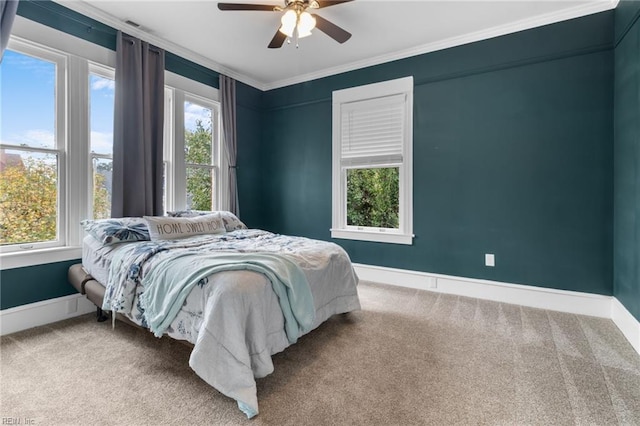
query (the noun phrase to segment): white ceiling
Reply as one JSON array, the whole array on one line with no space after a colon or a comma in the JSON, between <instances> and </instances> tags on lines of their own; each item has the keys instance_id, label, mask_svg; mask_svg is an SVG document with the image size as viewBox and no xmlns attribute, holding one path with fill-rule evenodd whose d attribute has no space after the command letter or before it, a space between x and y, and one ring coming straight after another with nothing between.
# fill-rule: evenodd
<instances>
[{"instance_id":1,"label":"white ceiling","mask_svg":"<svg viewBox=\"0 0 640 426\"><path fill-rule=\"evenodd\" d=\"M267 45L279 26L280 13L256 11L219 11L216 1L139 0L135 1L107 0L56 0L62 5L148 41L186 58L263 90L267 90L371 65L518 31L611 9L617 5L618 0L581 0L421 1L358 0L317 10L318 14L352 33L352 38L342 45L316 29L311 36L300 40L299 49L292 42L279 49L268 49ZM283 0L226 0L226 2L283 5ZM125 23L128 19L141 25L139 30Z\"/></svg>"}]
</instances>

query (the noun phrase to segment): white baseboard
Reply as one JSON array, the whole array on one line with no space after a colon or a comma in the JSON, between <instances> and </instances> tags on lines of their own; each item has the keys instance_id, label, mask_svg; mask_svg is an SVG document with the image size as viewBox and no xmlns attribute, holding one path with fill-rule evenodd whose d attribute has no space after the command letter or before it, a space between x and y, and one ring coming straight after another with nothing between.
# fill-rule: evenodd
<instances>
[{"instance_id":1,"label":"white baseboard","mask_svg":"<svg viewBox=\"0 0 640 426\"><path fill-rule=\"evenodd\" d=\"M96 307L85 296L78 294L42 301L0 311L0 335L4 335L43 325L48 324L89 313L95 311Z\"/></svg>"},{"instance_id":2,"label":"white baseboard","mask_svg":"<svg viewBox=\"0 0 640 426\"><path fill-rule=\"evenodd\" d=\"M640 354L640 323L624 306L617 298L613 298L612 305L612 319L626 338L638 353Z\"/></svg>"},{"instance_id":3,"label":"white baseboard","mask_svg":"<svg viewBox=\"0 0 640 426\"><path fill-rule=\"evenodd\" d=\"M399 286L489 300L505 303L550 310L611 319L636 351L640 354L640 324L617 299L613 297L581 292L570 291L468 278L360 264L353 264L360 279L385 284Z\"/></svg>"},{"instance_id":4,"label":"white baseboard","mask_svg":"<svg viewBox=\"0 0 640 426\"><path fill-rule=\"evenodd\" d=\"M561 290L484 280L405 270L358 264L354 264L358 276L363 280L463 296L550 310L607 318L611 318L611 297L588 293Z\"/></svg>"}]
</instances>

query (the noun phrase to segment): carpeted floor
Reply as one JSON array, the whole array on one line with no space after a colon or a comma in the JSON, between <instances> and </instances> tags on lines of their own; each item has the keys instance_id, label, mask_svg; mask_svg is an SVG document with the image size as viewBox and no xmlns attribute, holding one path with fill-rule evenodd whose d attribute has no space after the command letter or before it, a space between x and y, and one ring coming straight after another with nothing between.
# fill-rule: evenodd
<instances>
[{"instance_id":1,"label":"carpeted floor","mask_svg":"<svg viewBox=\"0 0 640 426\"><path fill-rule=\"evenodd\" d=\"M236 403L205 384L188 366L190 348L168 338L156 339L149 333L118 322L113 332L109 322L97 323L90 315L2 337L0 351L0 417L32 420L35 425L109 424L114 425L206 424L333 425L432 425L477 424L640 425L640 358L610 320L546 311L468 298L362 282L358 288L364 310L335 317L274 358L275 373L258 381L259 416L249 422L236 407Z\"/></svg>"}]
</instances>

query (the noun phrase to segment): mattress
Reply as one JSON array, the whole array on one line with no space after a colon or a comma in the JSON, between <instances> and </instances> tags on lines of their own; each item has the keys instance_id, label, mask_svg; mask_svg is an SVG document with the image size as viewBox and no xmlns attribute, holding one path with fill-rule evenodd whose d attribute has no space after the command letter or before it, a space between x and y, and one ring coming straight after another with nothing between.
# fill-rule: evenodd
<instances>
[{"instance_id":1,"label":"mattress","mask_svg":"<svg viewBox=\"0 0 640 426\"><path fill-rule=\"evenodd\" d=\"M97 281L104 285L108 282L110 261L113 256L113 252L118 249L119 245L103 245L93 237L91 235L87 235L83 240L82 247L82 263L85 270Z\"/></svg>"},{"instance_id":2,"label":"mattress","mask_svg":"<svg viewBox=\"0 0 640 426\"><path fill-rule=\"evenodd\" d=\"M328 258L305 271L310 278L309 282L316 310L314 329L332 315L360 309L355 287L342 287L344 277L335 277L336 271L339 275L349 271L343 271L333 266ZM195 286L167 333L170 337L195 344L205 308L203 304L207 297L205 287ZM82 264L87 273L104 286L109 282L109 272L111 261L118 252L132 243L104 245L88 234L83 240L82 251ZM221 272L209 278L209 288L243 282L247 285L268 289L269 282L264 275L250 271ZM284 334L278 333L282 328L283 319L277 315L265 321L270 325L269 336L281 335L278 339L274 339L271 352L273 354L281 351L287 346ZM139 304L135 303L131 312L124 315L137 324L146 327ZM309 255L309 250L300 250L295 256L298 262L308 266L313 263ZM298 237L277 236L281 238L293 238L302 242L338 247L334 244ZM278 305L277 299L273 293L268 292L263 297L274 307ZM277 251L282 246L270 247L270 250ZM277 309L269 309L268 311L277 313ZM323 278L326 273L331 275Z\"/></svg>"},{"instance_id":3,"label":"mattress","mask_svg":"<svg viewBox=\"0 0 640 426\"><path fill-rule=\"evenodd\" d=\"M203 287L196 286L189 295L184 305L167 331L167 335L175 339L182 340L195 344L197 339L198 331L201 327L205 308L204 304L207 299L207 295L203 293ZM89 234L83 239L82 264L87 273L104 286L109 282L109 271L112 259L126 246L125 244L103 245ZM242 281L251 285L266 287L266 280L264 276L249 271L245 273L240 271L236 274L223 273L211 278L212 285L224 285L230 280ZM146 328L140 306L136 303L131 312L124 315L136 324ZM272 324L275 329L283 324L277 318L271 318L268 322ZM284 349L283 343L279 339L271 344L274 349L282 347Z\"/></svg>"}]
</instances>

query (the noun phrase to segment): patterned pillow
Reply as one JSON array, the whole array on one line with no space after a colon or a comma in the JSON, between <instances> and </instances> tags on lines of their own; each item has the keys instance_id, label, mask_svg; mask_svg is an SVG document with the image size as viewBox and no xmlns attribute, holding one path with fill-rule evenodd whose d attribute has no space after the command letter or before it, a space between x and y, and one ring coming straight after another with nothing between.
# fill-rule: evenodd
<instances>
[{"instance_id":1,"label":"patterned pillow","mask_svg":"<svg viewBox=\"0 0 640 426\"><path fill-rule=\"evenodd\" d=\"M127 217L125 218L117 218L94 220L85 220L81 221L84 230L104 245L110 245L120 243L136 241L149 241L150 237L147 225L143 218L135 217Z\"/></svg>"},{"instance_id":2,"label":"patterned pillow","mask_svg":"<svg viewBox=\"0 0 640 426\"><path fill-rule=\"evenodd\" d=\"M238 217L232 213L228 211L213 211L191 210L183 210L177 211L167 212L167 216L172 217L191 217L207 215L216 213L220 213L225 225L226 231L229 232L236 230L243 229L247 229L247 227L244 223L240 221Z\"/></svg>"},{"instance_id":3,"label":"patterned pillow","mask_svg":"<svg viewBox=\"0 0 640 426\"><path fill-rule=\"evenodd\" d=\"M152 241L184 238L189 236L209 234L220 234L226 232L224 224L219 213L214 214L190 217L165 217L167 216L153 217L145 216L144 218L147 222L151 239Z\"/></svg>"}]
</instances>

